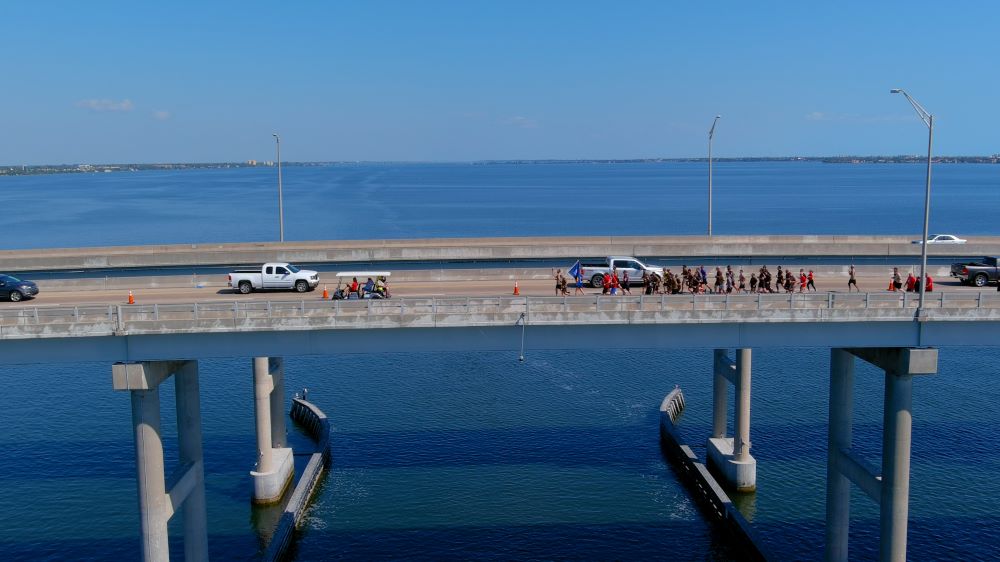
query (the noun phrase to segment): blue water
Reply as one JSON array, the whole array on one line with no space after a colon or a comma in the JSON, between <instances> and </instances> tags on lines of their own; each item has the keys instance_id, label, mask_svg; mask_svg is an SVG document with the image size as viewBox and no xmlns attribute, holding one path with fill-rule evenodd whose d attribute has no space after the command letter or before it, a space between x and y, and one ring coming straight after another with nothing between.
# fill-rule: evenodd
<instances>
[{"instance_id":1,"label":"blue water","mask_svg":"<svg viewBox=\"0 0 1000 562\"><path fill-rule=\"evenodd\" d=\"M529 336L527 360L519 364L515 353L357 355L335 349L326 357L286 357L287 388L310 387L310 397L329 414L333 427L333 466L295 546L294 559L731 559L741 557L719 530L707 523L662 456L658 443L657 408L665 393L680 383L689 401L680 429L699 451L711 425L711 342L699 350L649 351L595 349L589 352L532 351ZM669 234L701 231L704 217L697 164L581 165L518 166L416 165L288 168L286 219L290 238L313 238L517 234ZM136 559L139 546L129 396L111 391L109 364L39 365L1 368L0 415L0 552L5 560ZM7 229L27 227L31 237L13 247L270 239L273 231L272 175L266 170L208 171L0 178ZM993 382L1000 349L942 349L939 374L915 381L909 553L913 560L988 560L1000 538L996 502L1000 494L1000 459L992 445L1000 421ZM754 355L752 440L760 490L740 503L772 552L782 559L819 559L822 553L825 483L828 350L756 349ZM923 169L905 166L845 166L787 163L722 165L716 179L716 232L914 232L903 216L919 221ZM251 559L262 545L256 528L272 514L250 508L248 474L255 450L250 360L237 357L200 362L211 552L215 559ZM943 165L936 169L935 229L963 234L999 234L988 222L998 206L997 166ZM855 405L855 449L876 465L880 455L882 375L859 363ZM852 500L851 559L873 559L877 554L877 508L856 490ZM162 396L168 465L176 457L170 384ZM171 525L173 553L181 553L179 520ZM310 441L293 429L293 447L308 452ZM743 207L723 202L727 188ZM465 223L465 210L479 209L476 220ZM311 205L292 202L308 191ZM658 215L648 209L672 200Z\"/></svg>"},{"instance_id":2,"label":"blue water","mask_svg":"<svg viewBox=\"0 0 1000 562\"><path fill-rule=\"evenodd\" d=\"M639 163L633 164L440 164L347 165L283 168L286 240L309 240L503 236L704 234L707 221L706 165L702 163ZM21 235L4 237L1 248L24 248L175 243L269 241L278 239L276 172L272 167L229 169L0 177L0 204L11 211L0 216L0 229ZM851 165L808 162L720 163L715 166L713 193L713 231L717 234L915 234L922 230L925 168L915 164ZM931 230L969 235L997 233L994 217L1000 209L1000 165L938 164L934 169Z\"/></svg>"}]
</instances>

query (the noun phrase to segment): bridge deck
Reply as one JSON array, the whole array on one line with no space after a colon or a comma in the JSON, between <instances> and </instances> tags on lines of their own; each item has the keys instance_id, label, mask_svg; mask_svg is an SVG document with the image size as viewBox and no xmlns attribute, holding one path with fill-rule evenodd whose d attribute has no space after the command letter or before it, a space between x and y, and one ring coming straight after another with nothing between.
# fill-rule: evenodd
<instances>
[{"instance_id":1,"label":"bridge deck","mask_svg":"<svg viewBox=\"0 0 1000 562\"><path fill-rule=\"evenodd\" d=\"M178 304L34 307L0 311L0 364L96 360L101 361L226 356L321 354L348 352L518 350L523 323L529 348L578 349L601 348L745 347L842 347L993 345L1000 340L1000 293L992 292L929 293L922 321L915 321L917 296L897 293L823 293L780 295L697 295L643 296L414 298L354 301L305 300L289 301L219 301Z\"/></svg>"}]
</instances>

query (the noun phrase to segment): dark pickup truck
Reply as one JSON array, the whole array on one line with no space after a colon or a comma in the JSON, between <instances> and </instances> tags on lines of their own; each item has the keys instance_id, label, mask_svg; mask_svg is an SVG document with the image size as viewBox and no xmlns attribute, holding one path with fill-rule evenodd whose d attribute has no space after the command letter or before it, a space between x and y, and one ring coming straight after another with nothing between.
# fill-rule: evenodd
<instances>
[{"instance_id":1,"label":"dark pickup truck","mask_svg":"<svg viewBox=\"0 0 1000 562\"><path fill-rule=\"evenodd\" d=\"M962 283L973 285L977 287L983 287L992 282L997 282L1000 278L1000 269L997 257L985 257L982 262L956 263L951 266L951 276L959 279Z\"/></svg>"}]
</instances>

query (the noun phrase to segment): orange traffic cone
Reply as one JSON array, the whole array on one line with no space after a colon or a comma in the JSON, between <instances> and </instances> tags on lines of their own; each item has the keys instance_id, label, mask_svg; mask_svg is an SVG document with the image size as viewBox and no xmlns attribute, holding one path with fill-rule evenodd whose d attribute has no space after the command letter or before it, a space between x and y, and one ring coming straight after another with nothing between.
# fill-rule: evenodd
<instances>
[{"instance_id":1,"label":"orange traffic cone","mask_svg":"<svg viewBox=\"0 0 1000 562\"><path fill-rule=\"evenodd\" d=\"M130 289L128 296L128 304L135 304L135 300L132 292Z\"/></svg>"},{"instance_id":2,"label":"orange traffic cone","mask_svg":"<svg viewBox=\"0 0 1000 562\"><path fill-rule=\"evenodd\" d=\"M324 285L324 289L322 295L322 299L327 300L325 299L329 299L329 295L328 290L326 285Z\"/></svg>"},{"instance_id":3,"label":"orange traffic cone","mask_svg":"<svg viewBox=\"0 0 1000 562\"><path fill-rule=\"evenodd\" d=\"M521 294L520 293L517 281L515 280L514 288L513 290L513 294L514 296L518 296Z\"/></svg>"}]
</instances>

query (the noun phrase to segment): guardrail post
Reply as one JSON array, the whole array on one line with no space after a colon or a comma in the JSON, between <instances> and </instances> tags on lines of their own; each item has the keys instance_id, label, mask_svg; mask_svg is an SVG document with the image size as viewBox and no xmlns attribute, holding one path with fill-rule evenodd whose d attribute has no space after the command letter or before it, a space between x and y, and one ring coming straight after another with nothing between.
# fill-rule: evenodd
<instances>
[{"instance_id":1,"label":"guardrail post","mask_svg":"<svg viewBox=\"0 0 1000 562\"><path fill-rule=\"evenodd\" d=\"M238 321L238 301L234 301L233 304L234 322Z\"/></svg>"},{"instance_id":2,"label":"guardrail post","mask_svg":"<svg viewBox=\"0 0 1000 562\"><path fill-rule=\"evenodd\" d=\"M113 322L114 318L114 309L113 305L108 305L107 318L108 322Z\"/></svg>"},{"instance_id":3,"label":"guardrail post","mask_svg":"<svg viewBox=\"0 0 1000 562\"><path fill-rule=\"evenodd\" d=\"M122 313L122 309L121 305L116 305L116 327L117 331L123 331L124 327L124 321Z\"/></svg>"},{"instance_id":4,"label":"guardrail post","mask_svg":"<svg viewBox=\"0 0 1000 562\"><path fill-rule=\"evenodd\" d=\"M977 299L977 308L982 308L982 301L983 293L981 290L978 294Z\"/></svg>"},{"instance_id":5,"label":"guardrail post","mask_svg":"<svg viewBox=\"0 0 1000 562\"><path fill-rule=\"evenodd\" d=\"M907 308L907 301L908 293L904 292L903 294L902 303L902 307L903 309Z\"/></svg>"},{"instance_id":6,"label":"guardrail post","mask_svg":"<svg viewBox=\"0 0 1000 562\"><path fill-rule=\"evenodd\" d=\"M38 308L36 306L33 310L33 312L34 320L36 325L40 323L39 318Z\"/></svg>"},{"instance_id":7,"label":"guardrail post","mask_svg":"<svg viewBox=\"0 0 1000 562\"><path fill-rule=\"evenodd\" d=\"M199 315L198 304L196 301L193 305L193 312L194 320L199 320Z\"/></svg>"},{"instance_id":8,"label":"guardrail post","mask_svg":"<svg viewBox=\"0 0 1000 562\"><path fill-rule=\"evenodd\" d=\"M74 306L74 320L79 323L79 316L80 316L79 312L79 308L78 306ZM980 295L981 297L981 292Z\"/></svg>"},{"instance_id":9,"label":"guardrail post","mask_svg":"<svg viewBox=\"0 0 1000 562\"><path fill-rule=\"evenodd\" d=\"M154 319L155 321L159 321L158 307L158 303L154 303L153 308L154 315Z\"/></svg>"},{"instance_id":10,"label":"guardrail post","mask_svg":"<svg viewBox=\"0 0 1000 562\"><path fill-rule=\"evenodd\" d=\"M305 318L306 313L305 312L305 302L303 299L300 303L301 316ZM370 302L369 300L369 304L370 306Z\"/></svg>"},{"instance_id":11,"label":"guardrail post","mask_svg":"<svg viewBox=\"0 0 1000 562\"><path fill-rule=\"evenodd\" d=\"M730 308L730 296L728 292L725 296L724 310L729 310Z\"/></svg>"},{"instance_id":12,"label":"guardrail post","mask_svg":"<svg viewBox=\"0 0 1000 562\"><path fill-rule=\"evenodd\" d=\"M272 319L272 308L271 301L269 300L267 301L266 302L266 307L267 315L268 319Z\"/></svg>"},{"instance_id":13,"label":"guardrail post","mask_svg":"<svg viewBox=\"0 0 1000 562\"><path fill-rule=\"evenodd\" d=\"M866 292L865 303L865 309L868 309L870 306L870 292Z\"/></svg>"},{"instance_id":14,"label":"guardrail post","mask_svg":"<svg viewBox=\"0 0 1000 562\"><path fill-rule=\"evenodd\" d=\"M757 310L760 311L761 309L761 294L759 291L756 295L756 300Z\"/></svg>"}]
</instances>

